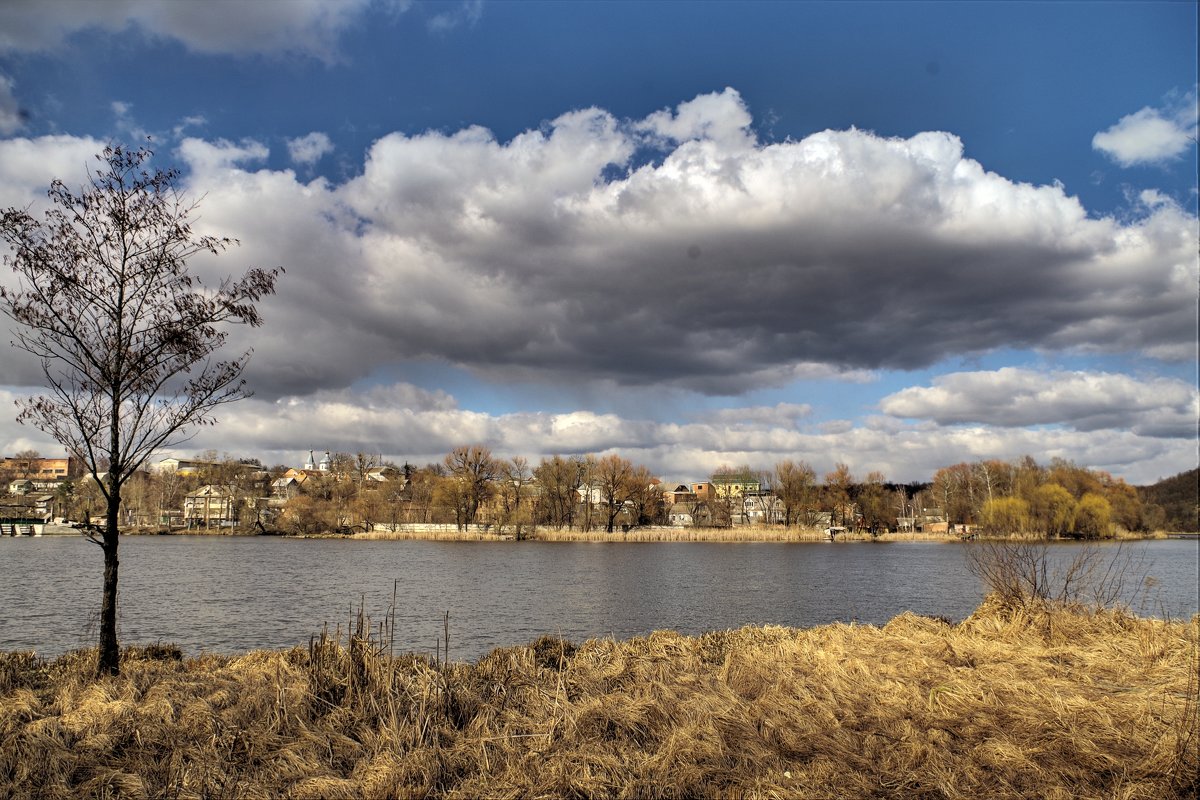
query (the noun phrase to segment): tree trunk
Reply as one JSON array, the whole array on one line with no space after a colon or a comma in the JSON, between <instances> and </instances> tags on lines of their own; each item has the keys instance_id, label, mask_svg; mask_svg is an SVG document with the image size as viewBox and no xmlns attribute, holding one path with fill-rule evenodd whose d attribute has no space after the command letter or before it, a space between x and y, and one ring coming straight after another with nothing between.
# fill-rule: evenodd
<instances>
[{"instance_id":1,"label":"tree trunk","mask_svg":"<svg viewBox=\"0 0 1200 800\"><path fill-rule=\"evenodd\" d=\"M116 626L117 618L118 560L119 531L118 520L120 501L119 494L115 493L109 496L105 530L103 536L104 571L103 595L100 620L99 655L97 671L100 676L118 674L120 663Z\"/></svg>"}]
</instances>

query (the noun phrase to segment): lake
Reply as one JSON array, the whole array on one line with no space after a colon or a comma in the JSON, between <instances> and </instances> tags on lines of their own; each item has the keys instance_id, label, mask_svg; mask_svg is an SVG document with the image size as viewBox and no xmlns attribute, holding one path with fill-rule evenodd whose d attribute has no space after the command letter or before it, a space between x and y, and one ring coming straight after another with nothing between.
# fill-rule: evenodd
<instances>
[{"instance_id":1,"label":"lake","mask_svg":"<svg viewBox=\"0 0 1200 800\"><path fill-rule=\"evenodd\" d=\"M443 629L443 613L450 612L450 658L473 661L496 647L525 644L545 633L560 635L576 642L595 637L627 638L663 628L690 634L767 623L806 627L838 621L880 624L907 610L959 620L970 614L983 597L983 586L966 568L965 545L939 542L673 543L597 543L305 540L266 537L144 536L122 538L119 628L121 644L176 643L189 655L283 648L306 643L325 626L344 629L361 600L373 621L384 620L396 584L395 650L433 653ZM0 537L0 650L34 649L46 657L95 644L103 559L99 548L80 537ZM1192 539L1099 544L1104 553L1136 560L1135 574L1152 578L1133 604L1138 614L1187 618L1198 611L1197 588L1200 542ZM1066 562L1079 553L1078 543L1051 544L1052 559Z\"/></svg>"}]
</instances>

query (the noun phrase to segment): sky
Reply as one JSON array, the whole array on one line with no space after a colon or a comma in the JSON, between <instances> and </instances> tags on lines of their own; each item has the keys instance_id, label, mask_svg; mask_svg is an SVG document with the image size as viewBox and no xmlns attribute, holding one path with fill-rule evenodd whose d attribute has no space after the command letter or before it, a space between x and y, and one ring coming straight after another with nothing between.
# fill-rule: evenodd
<instances>
[{"instance_id":1,"label":"sky","mask_svg":"<svg viewBox=\"0 0 1200 800\"><path fill-rule=\"evenodd\" d=\"M234 330L228 348L254 348L247 375L254 397L221 409L218 422L172 452L184 456L207 450L299 467L309 450L367 452L419 466L462 444L484 444L501 457L620 453L669 481L701 480L721 465L769 468L782 459L805 460L821 474L844 462L858 478L878 470L894 481L927 481L939 467L977 459L1064 458L1143 485L1197 466L1197 299L1198 295L1196 3L690 3L285 1L10 0L0 5L0 207L42 208L52 178L79 186L105 144L151 142L157 166L180 168L182 187L200 202L195 229L240 239L240 247L191 264L210 283L253 267L285 267L276 295L262 301L263 328ZM16 423L14 400L38 393L41 371L22 351L0 348L0 438L2 451L62 452L40 431Z\"/></svg>"}]
</instances>

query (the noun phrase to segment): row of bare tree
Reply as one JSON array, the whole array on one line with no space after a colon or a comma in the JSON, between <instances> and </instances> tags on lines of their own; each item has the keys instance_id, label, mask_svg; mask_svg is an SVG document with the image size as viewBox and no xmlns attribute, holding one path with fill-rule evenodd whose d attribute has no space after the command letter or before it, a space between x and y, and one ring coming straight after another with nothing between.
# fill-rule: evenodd
<instances>
[{"instance_id":1,"label":"row of bare tree","mask_svg":"<svg viewBox=\"0 0 1200 800\"><path fill-rule=\"evenodd\" d=\"M709 477L715 492L685 499L682 504L694 525L722 527L754 519L789 527L828 524L879 532L930 519L1002 532L1036 532L1094 538L1107 535L1115 526L1132 532L1155 528L1162 509L1142 502L1135 488L1111 475L1056 459L1045 467L1026 457L1014 462L987 460L941 468L929 484L894 484L877 470L858 481L844 463L821 476L807 462L786 459L763 471L746 466L718 468ZM663 495L675 487L661 484L648 468L616 455L549 456L533 466L525 457L498 458L485 446L457 446L439 462L419 467L384 464L378 455L334 453L328 477L307 481L275 525L295 534L370 528L376 524L425 523L484 524L522 536L534 527L612 530L667 522L671 510ZM126 521L161 519L165 511L181 508L184 495L203 484L218 484L237 494L239 508L270 494L270 481L288 470L283 464L266 470L254 459L221 458L212 450L197 457L208 464L191 475L167 472L142 475L126 489ZM104 508L98 487L85 480L60 488L60 510L81 520L89 509ZM369 473L378 466L392 466L394 480L373 482ZM250 525L258 516L243 510L239 521Z\"/></svg>"}]
</instances>

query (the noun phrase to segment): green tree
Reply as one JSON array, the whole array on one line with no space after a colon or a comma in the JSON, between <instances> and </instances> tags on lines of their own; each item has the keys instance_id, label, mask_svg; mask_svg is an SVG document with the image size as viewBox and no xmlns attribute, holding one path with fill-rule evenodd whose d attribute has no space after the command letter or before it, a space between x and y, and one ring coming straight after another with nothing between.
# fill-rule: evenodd
<instances>
[{"instance_id":1,"label":"green tree","mask_svg":"<svg viewBox=\"0 0 1200 800\"><path fill-rule=\"evenodd\" d=\"M1111 533L1111 526L1112 510L1109 501L1099 493L1087 492L1078 502L1074 511L1072 530L1076 535L1090 539L1108 537Z\"/></svg>"},{"instance_id":2,"label":"green tree","mask_svg":"<svg viewBox=\"0 0 1200 800\"><path fill-rule=\"evenodd\" d=\"M107 146L87 184L77 192L55 179L48 191L51 206L39 220L25 210L10 208L0 214L0 236L12 249L5 261L17 275L16 288L0 288L0 306L19 325L14 344L40 360L48 393L22 401L18 419L49 434L82 462L99 485L106 505L105 526L94 539L104 553L104 578L99 630L99 674L119 672L117 629L118 549L122 488L155 451L188 440L198 425L212 424L217 407L247 395L242 377L250 352L221 361L215 356L226 340L225 323L262 324L255 303L273 290L280 270L251 269L239 280L226 280L214 289L203 287L186 266L191 256L204 252L218 255L235 240L194 234L188 220L195 207L177 191L177 171L149 169L150 150Z\"/></svg>"},{"instance_id":3,"label":"green tree","mask_svg":"<svg viewBox=\"0 0 1200 800\"><path fill-rule=\"evenodd\" d=\"M985 502L981 513L983 522L992 532L1001 533L1019 533L1027 530L1030 522L1030 506L1028 502L1018 497L997 497Z\"/></svg>"},{"instance_id":4,"label":"green tree","mask_svg":"<svg viewBox=\"0 0 1200 800\"><path fill-rule=\"evenodd\" d=\"M1046 483L1034 490L1031 505L1031 514L1034 525L1047 536L1060 536L1070 531L1073 523L1076 503L1069 491L1056 483Z\"/></svg>"}]
</instances>

